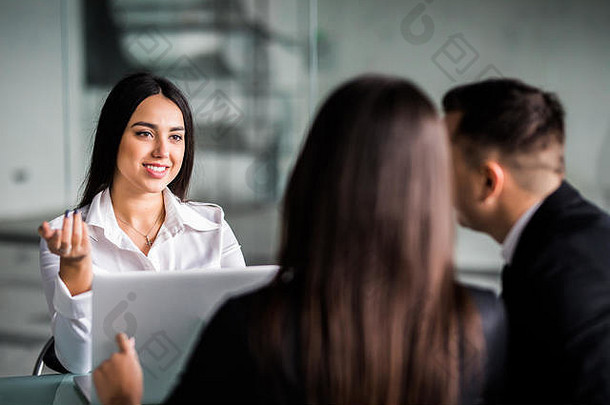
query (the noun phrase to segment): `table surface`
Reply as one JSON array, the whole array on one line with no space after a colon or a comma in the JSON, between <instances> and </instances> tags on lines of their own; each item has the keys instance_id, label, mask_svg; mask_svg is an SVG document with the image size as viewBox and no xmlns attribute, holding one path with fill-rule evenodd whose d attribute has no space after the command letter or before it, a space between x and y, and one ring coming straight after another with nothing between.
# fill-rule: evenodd
<instances>
[{"instance_id":1,"label":"table surface","mask_svg":"<svg viewBox=\"0 0 610 405\"><path fill-rule=\"evenodd\" d=\"M51 405L55 404L70 405L87 405L88 401L83 396L73 382L74 375L68 374L64 375L58 374L50 374L52 375L35 376L13 377L0 378L0 404L5 405Z\"/></svg>"}]
</instances>

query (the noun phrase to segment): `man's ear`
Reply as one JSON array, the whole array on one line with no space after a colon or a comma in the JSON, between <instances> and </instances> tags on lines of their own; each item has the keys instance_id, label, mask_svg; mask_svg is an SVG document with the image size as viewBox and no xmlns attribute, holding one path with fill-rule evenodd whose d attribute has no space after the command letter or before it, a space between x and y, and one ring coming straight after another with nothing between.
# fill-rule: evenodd
<instances>
[{"instance_id":1,"label":"man's ear","mask_svg":"<svg viewBox=\"0 0 610 405\"><path fill-rule=\"evenodd\" d=\"M492 160L484 162L481 168L484 184L482 191L481 199L485 202L489 201L489 202L497 200L505 185L506 175L504 168L497 162Z\"/></svg>"}]
</instances>

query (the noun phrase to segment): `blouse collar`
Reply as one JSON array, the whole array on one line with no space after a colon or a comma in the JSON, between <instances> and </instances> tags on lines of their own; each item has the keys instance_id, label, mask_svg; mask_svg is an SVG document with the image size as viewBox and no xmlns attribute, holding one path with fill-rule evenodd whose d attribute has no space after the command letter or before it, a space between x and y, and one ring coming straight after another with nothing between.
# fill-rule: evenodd
<instances>
[{"instance_id":1,"label":"blouse collar","mask_svg":"<svg viewBox=\"0 0 610 405\"><path fill-rule=\"evenodd\" d=\"M209 231L218 229L221 225L210 220L204 217L187 204L181 201L167 188L163 189L163 195L166 213L165 220L163 225L172 235L176 235L187 227L197 231ZM96 227L110 240L119 246L124 236L124 233L118 224L113 208L109 188L107 188L94 196L87 212L86 222L92 227Z\"/></svg>"}]
</instances>

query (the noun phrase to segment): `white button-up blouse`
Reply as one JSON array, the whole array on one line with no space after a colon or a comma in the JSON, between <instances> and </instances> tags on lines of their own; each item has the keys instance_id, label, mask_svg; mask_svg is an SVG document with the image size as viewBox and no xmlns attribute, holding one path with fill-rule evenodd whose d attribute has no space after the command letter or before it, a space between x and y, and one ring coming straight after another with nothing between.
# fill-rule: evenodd
<instances>
[{"instance_id":1,"label":"white button-up blouse","mask_svg":"<svg viewBox=\"0 0 610 405\"><path fill-rule=\"evenodd\" d=\"M81 210L83 218L88 225L91 245L93 272L164 271L245 266L241 248L224 217L222 208L213 204L193 202L182 202L166 188L163 193L166 213L165 219L147 256L142 253L117 224L108 188L97 194L90 205ZM91 369L91 311L92 291L72 296L59 276L59 257L49 251L45 240L41 238L40 249L40 266L44 289L51 317L57 357L68 370L74 373L88 373ZM50 222L52 229L61 229L63 221L63 215Z\"/></svg>"}]
</instances>

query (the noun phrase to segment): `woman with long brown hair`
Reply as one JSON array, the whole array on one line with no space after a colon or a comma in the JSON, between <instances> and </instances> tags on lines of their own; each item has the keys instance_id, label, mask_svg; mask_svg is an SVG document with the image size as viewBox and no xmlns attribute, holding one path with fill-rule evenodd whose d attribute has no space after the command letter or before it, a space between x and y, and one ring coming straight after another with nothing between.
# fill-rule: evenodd
<instances>
[{"instance_id":1,"label":"woman with long brown hair","mask_svg":"<svg viewBox=\"0 0 610 405\"><path fill-rule=\"evenodd\" d=\"M226 302L204 331L184 373L168 402L183 403L199 399L203 402L446 404L492 401L503 366L505 325L502 307L492 293L463 287L454 281L453 260L453 227L448 144L445 130L428 98L410 82L398 78L364 75L341 86L327 100L316 116L285 193L279 275L270 286ZM94 375L100 397L137 401L141 382L124 370L138 370L132 352L122 336L123 355L101 365ZM131 375L129 384L116 382L123 375Z\"/></svg>"}]
</instances>

